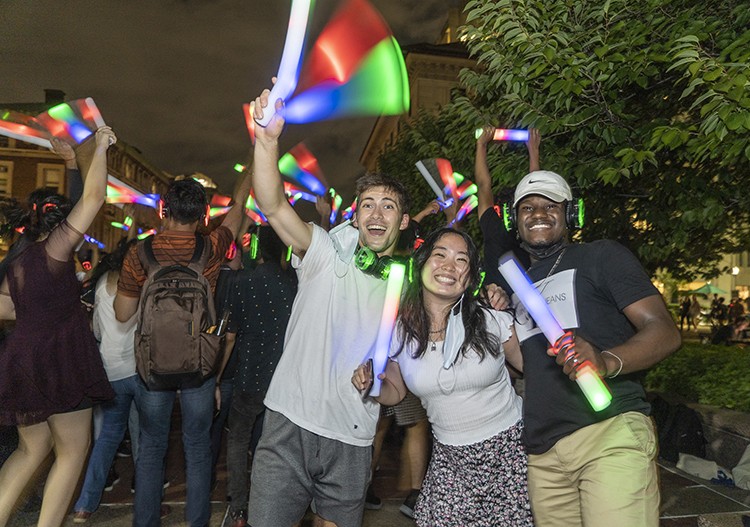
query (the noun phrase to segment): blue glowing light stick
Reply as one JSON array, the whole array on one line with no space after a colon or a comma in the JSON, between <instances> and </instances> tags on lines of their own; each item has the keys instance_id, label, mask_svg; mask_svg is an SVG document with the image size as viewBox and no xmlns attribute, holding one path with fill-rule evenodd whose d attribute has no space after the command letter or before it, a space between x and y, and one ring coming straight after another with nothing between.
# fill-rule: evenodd
<instances>
[{"instance_id":1,"label":"blue glowing light stick","mask_svg":"<svg viewBox=\"0 0 750 527\"><path fill-rule=\"evenodd\" d=\"M373 397L379 396L382 382L377 376L385 371L391 342L391 338L399 308L401 293L404 281L406 268L404 264L395 262L390 264L387 280L385 300L379 330L377 336L373 358L373 385L368 394Z\"/></svg>"},{"instance_id":2,"label":"blue glowing light stick","mask_svg":"<svg viewBox=\"0 0 750 527\"><path fill-rule=\"evenodd\" d=\"M545 300L515 260L511 257L505 257L500 260L499 271L511 287L550 343L555 344L565 333ZM580 363L576 368L576 381L590 404L595 411L601 411L610 405L612 397L607 387L590 362L587 360Z\"/></svg>"},{"instance_id":3,"label":"blue glowing light stick","mask_svg":"<svg viewBox=\"0 0 750 527\"><path fill-rule=\"evenodd\" d=\"M293 0L290 15L289 23L283 52L277 76L277 80L270 93L267 107L263 109L263 117L255 121L265 128L276 113L275 104L278 99L286 100L296 89L306 31L308 23L309 14L312 4L312 0Z\"/></svg>"}]
</instances>

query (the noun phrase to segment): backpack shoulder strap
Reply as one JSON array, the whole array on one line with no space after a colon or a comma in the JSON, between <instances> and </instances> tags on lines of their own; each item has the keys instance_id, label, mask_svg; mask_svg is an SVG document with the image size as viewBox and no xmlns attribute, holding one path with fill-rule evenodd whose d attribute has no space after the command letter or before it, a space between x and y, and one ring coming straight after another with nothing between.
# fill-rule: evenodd
<instances>
[{"instance_id":1,"label":"backpack shoulder strap","mask_svg":"<svg viewBox=\"0 0 750 527\"><path fill-rule=\"evenodd\" d=\"M195 249L190 262L187 267L195 271L199 274L202 274L210 258L212 250L212 245L207 237L196 233L195 240Z\"/></svg>"},{"instance_id":2,"label":"backpack shoulder strap","mask_svg":"<svg viewBox=\"0 0 750 527\"><path fill-rule=\"evenodd\" d=\"M157 270L161 267L155 257L153 250L153 236L150 236L141 243L137 245L137 252L140 262L143 267L147 277L151 276Z\"/></svg>"}]
</instances>

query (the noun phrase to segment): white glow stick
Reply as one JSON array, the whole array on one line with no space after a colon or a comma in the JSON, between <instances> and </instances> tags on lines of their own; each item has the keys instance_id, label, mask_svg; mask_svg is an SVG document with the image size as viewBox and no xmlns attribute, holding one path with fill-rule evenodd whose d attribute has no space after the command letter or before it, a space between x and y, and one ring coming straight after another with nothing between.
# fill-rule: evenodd
<instances>
[{"instance_id":1,"label":"white glow stick","mask_svg":"<svg viewBox=\"0 0 750 527\"><path fill-rule=\"evenodd\" d=\"M263 117L255 120L259 125L265 127L276 113L275 104L278 99L286 100L296 89L298 78L299 66L302 56L302 52L312 0L292 0L292 4L285 44L277 76L277 80L270 93L267 106L263 110Z\"/></svg>"},{"instance_id":2,"label":"white glow stick","mask_svg":"<svg viewBox=\"0 0 750 527\"><path fill-rule=\"evenodd\" d=\"M105 122L102 117L100 112L93 99L94 98L89 97L85 99L84 98L84 102L91 112L91 116L95 123L98 129L105 126Z\"/></svg>"},{"instance_id":3,"label":"white glow stick","mask_svg":"<svg viewBox=\"0 0 750 527\"><path fill-rule=\"evenodd\" d=\"M416 166L424 178L435 194L438 200L441 201L445 198L441 189L437 184L434 179L421 160L416 163Z\"/></svg>"},{"instance_id":4,"label":"white glow stick","mask_svg":"<svg viewBox=\"0 0 750 527\"><path fill-rule=\"evenodd\" d=\"M387 282L385 300L373 358L373 383L369 395L375 397L380 396L381 381L377 376L385 371L391 344L391 338L399 308L401 293L404 282L406 268L404 264L393 262L390 266Z\"/></svg>"}]
</instances>

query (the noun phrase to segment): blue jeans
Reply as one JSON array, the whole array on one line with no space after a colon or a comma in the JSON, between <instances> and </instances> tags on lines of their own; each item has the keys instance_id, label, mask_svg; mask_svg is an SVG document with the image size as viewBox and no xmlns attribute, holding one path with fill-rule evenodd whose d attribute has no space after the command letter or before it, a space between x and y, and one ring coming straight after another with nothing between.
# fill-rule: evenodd
<instances>
[{"instance_id":1,"label":"blue jeans","mask_svg":"<svg viewBox=\"0 0 750 527\"><path fill-rule=\"evenodd\" d=\"M149 391L139 378L136 400L140 416L140 439L138 459L136 465L136 489L133 522L134 527L154 527L160 525L160 507L164 474L164 461L168 446L171 417L177 391ZM187 523L192 527L203 527L209 525L210 507L211 452L210 432L214 407L215 378L211 377L199 387L180 391L180 401L183 441L186 463L187 493L185 514Z\"/></svg>"},{"instance_id":2,"label":"blue jeans","mask_svg":"<svg viewBox=\"0 0 750 527\"><path fill-rule=\"evenodd\" d=\"M98 508L109 470L112 464L116 451L124 436L128 421L131 404L136 394L138 383L138 376L134 375L111 383L115 395L114 399L101 404L102 423L100 433L94 444L89 460L81 493L74 507L75 511L95 512Z\"/></svg>"},{"instance_id":3,"label":"blue jeans","mask_svg":"<svg viewBox=\"0 0 750 527\"><path fill-rule=\"evenodd\" d=\"M233 390L233 379L223 379L220 387L221 405L219 413L215 413L211 427L212 470L212 488L216 479L216 467L221 450L222 438L225 425L230 412Z\"/></svg>"}]
</instances>

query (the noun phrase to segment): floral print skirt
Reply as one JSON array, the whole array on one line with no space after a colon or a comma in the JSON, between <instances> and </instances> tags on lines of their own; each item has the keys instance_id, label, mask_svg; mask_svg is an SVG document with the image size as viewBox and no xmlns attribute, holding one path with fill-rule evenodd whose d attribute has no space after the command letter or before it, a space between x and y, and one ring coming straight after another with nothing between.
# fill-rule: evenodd
<instances>
[{"instance_id":1,"label":"floral print skirt","mask_svg":"<svg viewBox=\"0 0 750 527\"><path fill-rule=\"evenodd\" d=\"M435 439L430 463L415 511L415 519L418 527L533 527L533 522L527 488L527 456L521 441L523 426L519 420L515 425L488 439L474 444L457 446L445 445Z\"/></svg>"}]
</instances>

